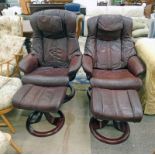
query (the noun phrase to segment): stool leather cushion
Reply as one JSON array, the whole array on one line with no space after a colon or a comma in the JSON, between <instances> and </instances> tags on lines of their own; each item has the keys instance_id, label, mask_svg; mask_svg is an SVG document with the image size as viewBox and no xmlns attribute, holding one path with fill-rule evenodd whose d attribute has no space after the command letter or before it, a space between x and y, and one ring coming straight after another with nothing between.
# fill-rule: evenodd
<instances>
[{"instance_id":1,"label":"stool leather cushion","mask_svg":"<svg viewBox=\"0 0 155 155\"><path fill-rule=\"evenodd\" d=\"M143 113L137 91L135 90L112 90L106 89L94 88L92 89L91 102L91 110L94 116L99 119L106 120L129 121L138 122L142 119Z\"/></svg>"},{"instance_id":2,"label":"stool leather cushion","mask_svg":"<svg viewBox=\"0 0 155 155\"><path fill-rule=\"evenodd\" d=\"M67 88L65 87L45 87L37 86L29 84L25 85L15 94L15 95L13 99L13 103L15 107L23 109L39 111L46 112L57 112L59 108L62 103L65 96L65 93Z\"/></svg>"}]
</instances>

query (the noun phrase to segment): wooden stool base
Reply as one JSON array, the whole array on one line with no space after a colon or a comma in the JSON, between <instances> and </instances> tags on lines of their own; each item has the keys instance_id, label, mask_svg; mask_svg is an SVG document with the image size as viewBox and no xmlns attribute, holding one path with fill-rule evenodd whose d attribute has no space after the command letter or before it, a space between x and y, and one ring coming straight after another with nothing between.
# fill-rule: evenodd
<instances>
[{"instance_id":1,"label":"wooden stool base","mask_svg":"<svg viewBox=\"0 0 155 155\"><path fill-rule=\"evenodd\" d=\"M0 123L0 126L8 126L11 132L14 133L15 133L16 130L15 129L12 124L5 115L7 113L13 110L13 106L10 106L10 107L6 109L0 110L0 115L3 121L4 122Z\"/></svg>"},{"instance_id":2,"label":"wooden stool base","mask_svg":"<svg viewBox=\"0 0 155 155\"><path fill-rule=\"evenodd\" d=\"M8 140L10 145L15 149L16 153L22 153L22 149L16 145L16 144L12 139L11 135L7 133L5 133L6 136Z\"/></svg>"}]
</instances>

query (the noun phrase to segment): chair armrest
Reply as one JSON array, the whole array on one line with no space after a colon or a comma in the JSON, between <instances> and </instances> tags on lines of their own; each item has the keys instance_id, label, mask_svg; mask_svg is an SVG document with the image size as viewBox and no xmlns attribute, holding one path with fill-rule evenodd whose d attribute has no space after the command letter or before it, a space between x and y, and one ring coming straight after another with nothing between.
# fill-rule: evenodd
<instances>
[{"instance_id":1,"label":"chair armrest","mask_svg":"<svg viewBox=\"0 0 155 155\"><path fill-rule=\"evenodd\" d=\"M76 55L72 57L70 63L69 67L69 71L68 76L69 74L69 79L72 80L75 78L77 72L81 66L81 62L82 56L80 53L80 55Z\"/></svg>"},{"instance_id":2,"label":"chair armrest","mask_svg":"<svg viewBox=\"0 0 155 155\"><path fill-rule=\"evenodd\" d=\"M141 60L136 56L131 56L133 57L129 58L128 63L128 68L130 72L136 76L138 76L143 73L145 72L145 70L144 65L143 65Z\"/></svg>"},{"instance_id":3,"label":"chair armrest","mask_svg":"<svg viewBox=\"0 0 155 155\"><path fill-rule=\"evenodd\" d=\"M31 72L37 68L39 64L37 55L30 53L32 54L29 54L22 59L19 64L20 69L25 73L26 73L26 74Z\"/></svg>"},{"instance_id":4,"label":"chair armrest","mask_svg":"<svg viewBox=\"0 0 155 155\"><path fill-rule=\"evenodd\" d=\"M91 56L87 55L83 55L82 62L82 66L84 70L87 75L88 78L91 78L92 77L93 67L93 60Z\"/></svg>"}]
</instances>

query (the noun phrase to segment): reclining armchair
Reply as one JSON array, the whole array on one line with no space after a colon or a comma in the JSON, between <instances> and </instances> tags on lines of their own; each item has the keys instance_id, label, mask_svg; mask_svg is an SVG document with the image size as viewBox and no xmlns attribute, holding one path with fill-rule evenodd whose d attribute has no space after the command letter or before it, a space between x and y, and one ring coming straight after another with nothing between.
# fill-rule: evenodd
<instances>
[{"instance_id":1,"label":"reclining armchair","mask_svg":"<svg viewBox=\"0 0 155 155\"><path fill-rule=\"evenodd\" d=\"M140 101L138 96L137 91L142 85L142 81L138 76L145 71L143 65L140 60L136 55L134 45L131 39L132 24L132 20L130 18L119 15L103 15L99 16L93 17L88 20L88 35L85 47L85 52L83 56L82 63L83 68L87 76L90 81L90 87L88 93L90 100L90 108L93 116L90 120L90 129L93 135L99 140L106 143L113 144L117 144L122 142L126 140L129 136L130 130L129 126L127 122L137 122L141 121L143 114ZM97 130L102 128L106 126L109 121L113 121L113 126L117 129L124 133L120 137L116 138L109 138L104 136L100 134Z\"/></svg>"},{"instance_id":2,"label":"reclining armchair","mask_svg":"<svg viewBox=\"0 0 155 155\"><path fill-rule=\"evenodd\" d=\"M59 109L61 104L69 100L74 96L75 92L73 87L68 83L75 78L77 72L81 65L82 55L80 51L78 41L75 33L76 27L76 16L75 14L65 10L47 10L34 13L31 17L30 22L33 29L33 33L32 52L25 57L20 63L20 69L26 74L22 77L22 81L24 85L14 96L13 101L14 106L18 108L30 110L34 110L34 112L28 117L27 121L26 126L29 132L34 135L42 137L51 135L55 133L60 130L64 123L65 119L63 113ZM36 123L40 121L43 114L44 114L48 122L56 126L56 127L49 131L44 132L38 131L32 128L32 124ZM67 87L71 88L71 95L66 95ZM59 113L60 117L52 115L50 113Z\"/></svg>"}]
</instances>

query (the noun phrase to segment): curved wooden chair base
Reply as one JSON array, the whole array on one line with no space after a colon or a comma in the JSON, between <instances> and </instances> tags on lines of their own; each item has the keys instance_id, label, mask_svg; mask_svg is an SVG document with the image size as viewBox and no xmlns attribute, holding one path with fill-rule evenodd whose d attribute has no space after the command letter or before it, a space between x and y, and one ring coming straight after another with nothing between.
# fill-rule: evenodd
<instances>
[{"instance_id":1,"label":"curved wooden chair base","mask_svg":"<svg viewBox=\"0 0 155 155\"><path fill-rule=\"evenodd\" d=\"M90 123L89 124L91 132L95 137L96 138L100 141L105 143L112 144L118 144L123 142L129 137L130 133L130 128L127 122L113 121L114 128L115 128L120 131L124 133L119 137L117 138L108 138L102 135L97 132L97 129L101 129L105 127L108 123L110 121L105 120L101 121L99 121L93 117L90 119Z\"/></svg>"},{"instance_id":2,"label":"curved wooden chair base","mask_svg":"<svg viewBox=\"0 0 155 155\"><path fill-rule=\"evenodd\" d=\"M4 133L8 140L10 144L15 150L17 153L22 153L22 149L18 146L17 145L13 140L10 134L6 133Z\"/></svg>"},{"instance_id":3,"label":"curved wooden chair base","mask_svg":"<svg viewBox=\"0 0 155 155\"><path fill-rule=\"evenodd\" d=\"M3 126L8 126L9 128L12 133L16 133L14 132L16 131L12 124L9 120L5 115L7 113L13 110L13 106L11 104L11 106L5 109L1 110L0 111L0 115L2 119L2 121L4 122L0 123L0 127Z\"/></svg>"},{"instance_id":4,"label":"curved wooden chair base","mask_svg":"<svg viewBox=\"0 0 155 155\"><path fill-rule=\"evenodd\" d=\"M38 137L46 137L54 134L58 132L63 126L65 121L64 114L60 111L58 111L59 117L55 117L50 114L51 113L45 112L40 112L36 111L31 114L29 116L26 123L26 127L30 134L31 134ZM48 131L38 131L34 129L33 130L32 124L34 124L40 122L43 115L44 114L45 116L47 121L51 124L55 126L56 127Z\"/></svg>"}]
</instances>

